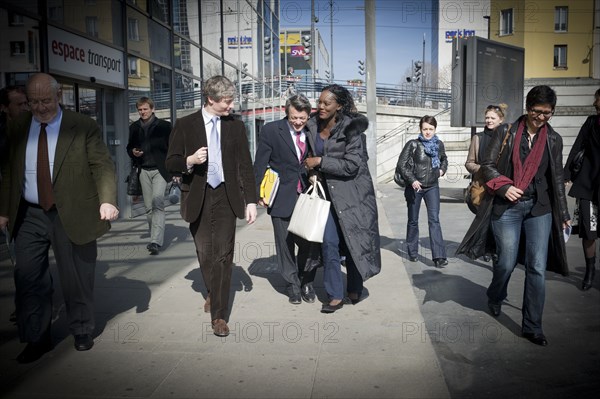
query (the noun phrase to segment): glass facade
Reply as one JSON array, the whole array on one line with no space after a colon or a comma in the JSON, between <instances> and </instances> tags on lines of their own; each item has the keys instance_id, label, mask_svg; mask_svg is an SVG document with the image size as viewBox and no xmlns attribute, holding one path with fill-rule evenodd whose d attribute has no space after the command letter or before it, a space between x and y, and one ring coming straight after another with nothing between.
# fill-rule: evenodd
<instances>
[{"instance_id":1,"label":"glass facade","mask_svg":"<svg viewBox=\"0 0 600 399\"><path fill-rule=\"evenodd\" d=\"M64 86L63 99L65 107L91 116L99 123L118 167L119 182L127 171L125 148L128 138L128 125L138 119L135 103L141 96L151 97L155 103L157 116L175 122L177 118L197 111L202 105L201 93L202 81L216 74L227 76L238 88L234 116L241 119L248 129L248 139L253 157L259 129L265 122L282 118L281 64L279 57L279 0L5 0L0 5L0 85L24 84L31 73L50 72ZM126 196L119 194L119 200L127 201Z\"/></svg>"}]
</instances>

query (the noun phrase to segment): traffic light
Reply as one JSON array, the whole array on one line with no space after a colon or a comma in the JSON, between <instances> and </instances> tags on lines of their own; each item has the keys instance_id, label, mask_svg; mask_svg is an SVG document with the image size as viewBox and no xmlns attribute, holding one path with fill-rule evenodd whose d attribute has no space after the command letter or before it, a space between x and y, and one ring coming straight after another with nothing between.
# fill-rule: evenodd
<instances>
[{"instance_id":1,"label":"traffic light","mask_svg":"<svg viewBox=\"0 0 600 399\"><path fill-rule=\"evenodd\" d=\"M365 61L361 60L358 60L358 73L361 75L365 75Z\"/></svg>"},{"instance_id":2,"label":"traffic light","mask_svg":"<svg viewBox=\"0 0 600 399\"><path fill-rule=\"evenodd\" d=\"M414 63L413 76L411 77L406 77L406 81L409 83L414 82L412 83L417 83L421 79L422 73L422 67L423 65L421 61L415 61Z\"/></svg>"},{"instance_id":3,"label":"traffic light","mask_svg":"<svg viewBox=\"0 0 600 399\"><path fill-rule=\"evenodd\" d=\"M328 81L330 81L330 72L329 70L325 70L325 76Z\"/></svg>"},{"instance_id":4,"label":"traffic light","mask_svg":"<svg viewBox=\"0 0 600 399\"><path fill-rule=\"evenodd\" d=\"M423 66L421 61L415 61L414 66L414 73L413 78L415 82L418 82L420 80L422 73L422 66Z\"/></svg>"},{"instance_id":5,"label":"traffic light","mask_svg":"<svg viewBox=\"0 0 600 399\"><path fill-rule=\"evenodd\" d=\"M269 37L265 37L264 40L264 46L263 46L265 58L267 61L271 53L271 38Z\"/></svg>"},{"instance_id":6,"label":"traffic light","mask_svg":"<svg viewBox=\"0 0 600 399\"><path fill-rule=\"evenodd\" d=\"M302 43L304 47L304 53L305 51L304 60L309 61L311 57L311 51L312 39L311 35L303 35L302 38Z\"/></svg>"},{"instance_id":7,"label":"traffic light","mask_svg":"<svg viewBox=\"0 0 600 399\"><path fill-rule=\"evenodd\" d=\"M242 78L246 78L248 75L247 76L248 71L248 67L247 69L248 64L247 63L243 63L242 65L242 69L241 74Z\"/></svg>"}]
</instances>

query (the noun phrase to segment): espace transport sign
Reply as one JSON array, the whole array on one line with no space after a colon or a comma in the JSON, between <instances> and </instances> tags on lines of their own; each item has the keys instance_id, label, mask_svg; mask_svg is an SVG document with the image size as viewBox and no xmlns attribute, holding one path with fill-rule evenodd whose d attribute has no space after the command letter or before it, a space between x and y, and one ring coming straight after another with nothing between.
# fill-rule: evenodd
<instances>
[{"instance_id":1,"label":"espace transport sign","mask_svg":"<svg viewBox=\"0 0 600 399\"><path fill-rule=\"evenodd\" d=\"M93 81L115 87L124 88L124 74L123 53L112 48L48 25L49 68L51 73L66 74L85 81Z\"/></svg>"}]
</instances>

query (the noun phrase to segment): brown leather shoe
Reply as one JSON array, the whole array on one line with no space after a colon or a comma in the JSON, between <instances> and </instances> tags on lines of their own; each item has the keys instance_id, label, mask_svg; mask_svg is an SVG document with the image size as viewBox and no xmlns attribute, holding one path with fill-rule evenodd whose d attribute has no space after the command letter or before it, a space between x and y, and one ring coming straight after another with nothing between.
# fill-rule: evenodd
<instances>
[{"instance_id":1,"label":"brown leather shoe","mask_svg":"<svg viewBox=\"0 0 600 399\"><path fill-rule=\"evenodd\" d=\"M204 308L204 312L206 313L210 313L210 309L211 303L210 298L210 294L208 294L205 301Z\"/></svg>"},{"instance_id":2,"label":"brown leather shoe","mask_svg":"<svg viewBox=\"0 0 600 399\"><path fill-rule=\"evenodd\" d=\"M213 331L215 335L221 337L225 337L229 335L229 328L225 320L221 319L214 319L216 320L212 320L212 325Z\"/></svg>"}]
</instances>

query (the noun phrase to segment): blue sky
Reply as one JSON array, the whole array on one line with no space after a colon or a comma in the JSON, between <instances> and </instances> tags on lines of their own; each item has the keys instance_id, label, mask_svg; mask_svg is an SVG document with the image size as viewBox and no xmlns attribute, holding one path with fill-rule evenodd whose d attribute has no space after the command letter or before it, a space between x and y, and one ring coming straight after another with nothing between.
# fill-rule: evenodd
<instances>
[{"instance_id":1,"label":"blue sky","mask_svg":"<svg viewBox=\"0 0 600 399\"><path fill-rule=\"evenodd\" d=\"M428 61L430 51L431 29L431 0L376 0L376 82L393 84L405 82L406 72L411 66L411 60L421 60L423 49L423 34L425 34L426 50L426 61ZM333 4L333 59L335 80L346 80L360 78L358 71L358 59L365 59L365 29L364 0L335 0ZM280 0L280 28L306 27L310 26L311 0ZM330 15L330 0L315 0L315 13L319 20L316 26L320 31L326 47L331 54Z\"/></svg>"}]
</instances>

